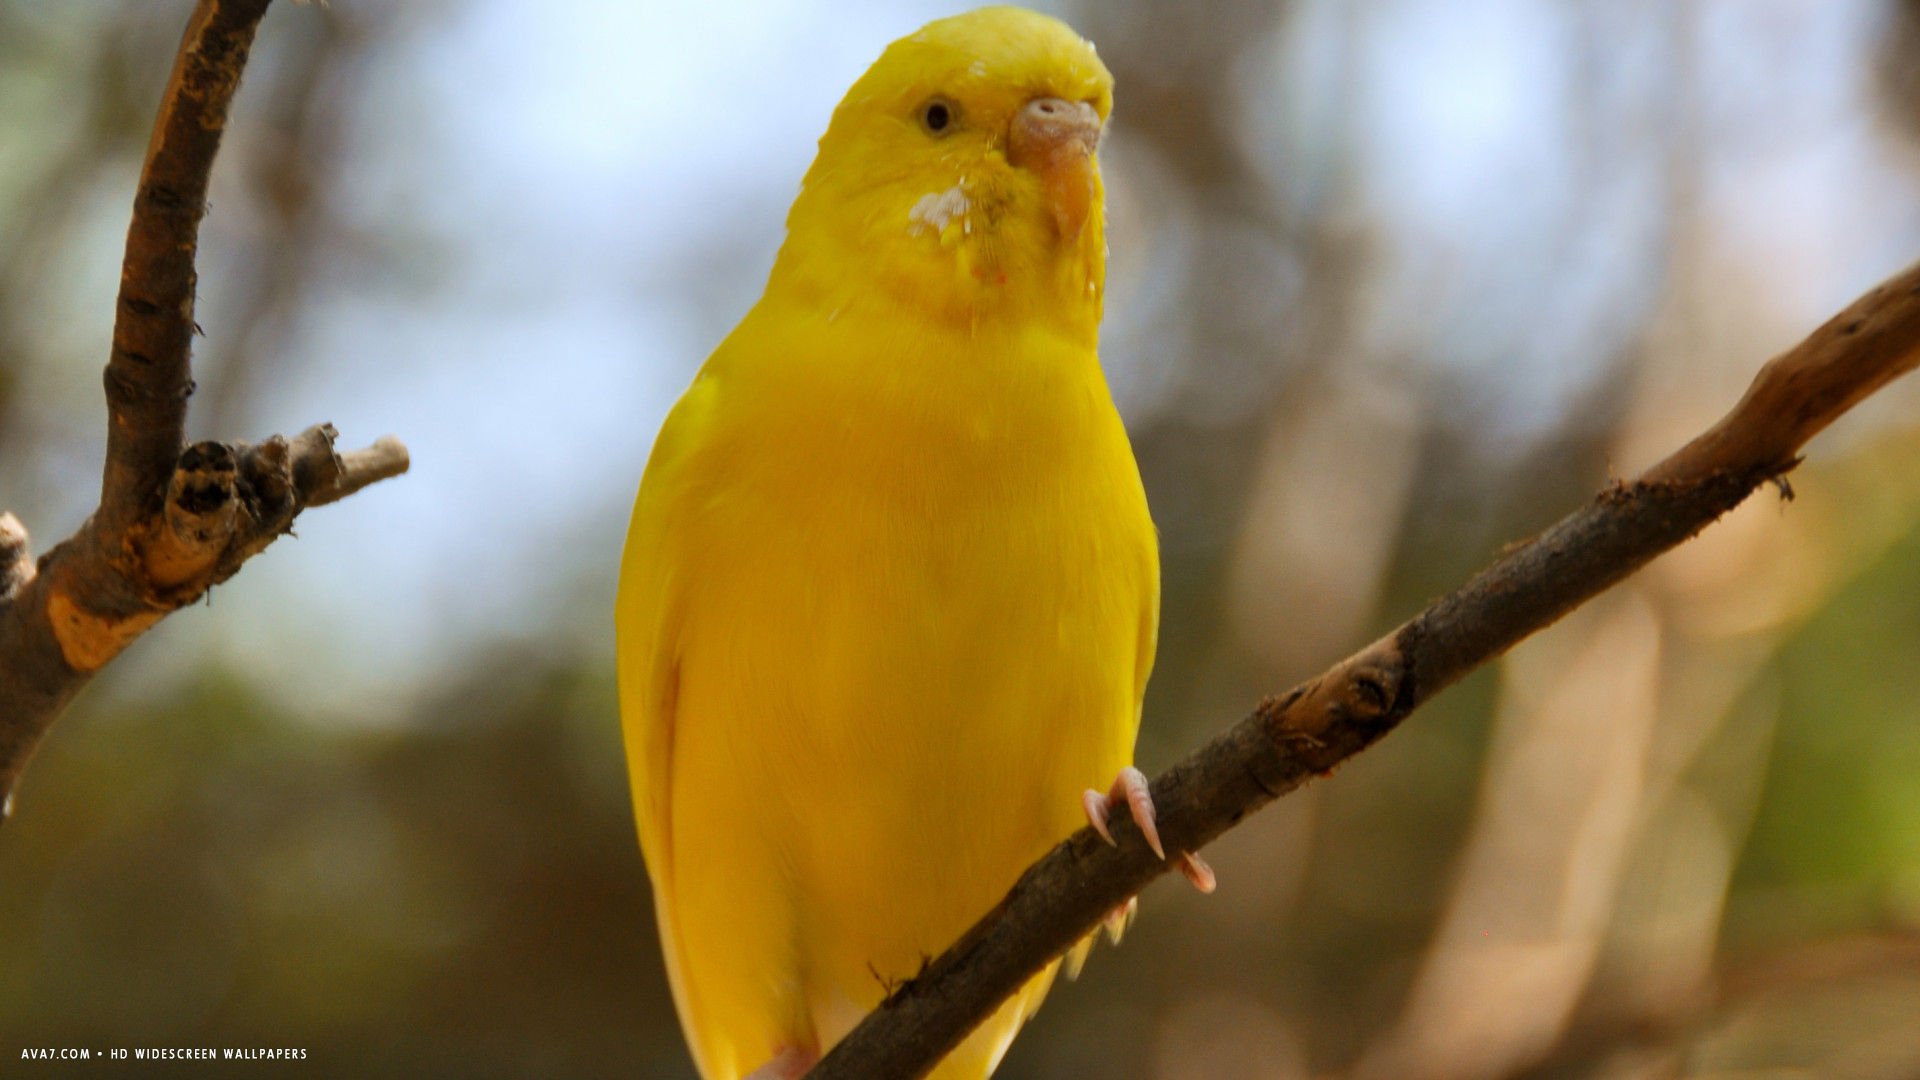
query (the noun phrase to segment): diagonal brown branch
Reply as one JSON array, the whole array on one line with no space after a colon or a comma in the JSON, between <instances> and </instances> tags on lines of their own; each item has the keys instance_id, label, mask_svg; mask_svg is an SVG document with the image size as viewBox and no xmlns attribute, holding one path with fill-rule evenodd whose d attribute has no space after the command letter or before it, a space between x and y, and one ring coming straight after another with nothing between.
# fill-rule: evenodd
<instances>
[{"instance_id":1,"label":"diagonal brown branch","mask_svg":"<svg viewBox=\"0 0 1920 1080\"><path fill-rule=\"evenodd\" d=\"M0 818L11 812L13 790L32 753L65 706L96 671L165 615L195 600L292 527L301 509L334 501L408 468L407 448L390 436L363 450L339 455L332 425L318 424L290 440L276 435L260 443L184 443L194 327L195 254L209 176L254 34L270 0L199 0L182 39L149 144L129 229L105 385L109 426L100 505L76 533L34 564L27 556L27 531L10 514L0 514Z\"/></svg>"},{"instance_id":2,"label":"diagonal brown branch","mask_svg":"<svg viewBox=\"0 0 1920 1080\"><path fill-rule=\"evenodd\" d=\"M1388 733L1421 703L1712 523L1763 484L1791 470L1804 443L1858 402L1920 362L1920 267L1919 263L1870 291L1791 350L1765 365L1742 400L1717 425L1630 483L1615 483L1541 535L1504 553L1486 570L1385 637L1288 694L1261 702L1248 717L1153 780L1159 830L1169 850L1197 850L1259 808L1329 770ZM1002 1000L1165 870L1129 822L1116 822L1114 848L1083 828L1027 870L999 905L849 1034L808 1075L811 1080L921 1077Z\"/></svg>"}]
</instances>

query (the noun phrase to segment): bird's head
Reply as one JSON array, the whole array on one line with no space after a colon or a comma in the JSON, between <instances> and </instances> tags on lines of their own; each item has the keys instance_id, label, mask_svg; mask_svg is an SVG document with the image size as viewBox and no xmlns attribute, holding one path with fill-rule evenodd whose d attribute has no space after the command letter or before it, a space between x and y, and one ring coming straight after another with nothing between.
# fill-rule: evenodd
<instances>
[{"instance_id":1,"label":"bird's head","mask_svg":"<svg viewBox=\"0 0 1920 1080\"><path fill-rule=\"evenodd\" d=\"M1037 317L1094 333L1099 319L1105 260L1103 197L1097 150L1112 103L1112 78L1090 44L1056 19L1012 7L992 7L937 21L893 43L852 88L835 112L788 220L789 238L774 276L789 272L796 284L901 302L977 326L983 319Z\"/></svg>"}]
</instances>

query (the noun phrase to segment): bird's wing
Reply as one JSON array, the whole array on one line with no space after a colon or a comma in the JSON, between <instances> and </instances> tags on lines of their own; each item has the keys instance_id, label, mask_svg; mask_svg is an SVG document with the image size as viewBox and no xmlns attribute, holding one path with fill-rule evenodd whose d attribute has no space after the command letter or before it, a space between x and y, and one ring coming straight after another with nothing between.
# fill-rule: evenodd
<instances>
[{"instance_id":1,"label":"bird's wing","mask_svg":"<svg viewBox=\"0 0 1920 1080\"><path fill-rule=\"evenodd\" d=\"M671 813L671 784L678 684L681 588L675 570L685 562L681 546L690 497L687 466L708 431L714 384L704 377L698 378L669 415L656 442L637 497L623 558L615 613L620 707L638 830L651 881L669 979L683 1019L691 1014L685 1004L688 990L675 931ZM697 1054L700 1040L688 1038Z\"/></svg>"},{"instance_id":2,"label":"bird's wing","mask_svg":"<svg viewBox=\"0 0 1920 1080\"><path fill-rule=\"evenodd\" d=\"M676 569L683 561L676 550L690 495L686 464L701 441L710 411L711 385L705 378L696 381L667 417L646 468L629 527L616 606L616 631L621 711L640 837L649 867L661 870L671 866L669 806L679 628Z\"/></svg>"},{"instance_id":3,"label":"bird's wing","mask_svg":"<svg viewBox=\"0 0 1920 1080\"><path fill-rule=\"evenodd\" d=\"M1150 526L1145 532L1146 542L1144 550L1145 569L1143 575L1144 584L1141 605L1134 674L1135 731L1138 729L1140 711L1144 704L1145 691L1156 660L1158 626L1160 614L1160 573L1157 537Z\"/></svg>"}]
</instances>

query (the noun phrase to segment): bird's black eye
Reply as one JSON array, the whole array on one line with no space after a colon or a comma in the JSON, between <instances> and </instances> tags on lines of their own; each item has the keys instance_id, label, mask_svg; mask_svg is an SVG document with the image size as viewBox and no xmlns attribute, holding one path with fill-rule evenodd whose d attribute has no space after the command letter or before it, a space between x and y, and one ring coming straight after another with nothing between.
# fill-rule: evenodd
<instances>
[{"instance_id":1,"label":"bird's black eye","mask_svg":"<svg viewBox=\"0 0 1920 1080\"><path fill-rule=\"evenodd\" d=\"M935 98L920 106L920 120L923 127L931 134L939 135L947 132L954 126L957 111L951 103L943 98Z\"/></svg>"}]
</instances>

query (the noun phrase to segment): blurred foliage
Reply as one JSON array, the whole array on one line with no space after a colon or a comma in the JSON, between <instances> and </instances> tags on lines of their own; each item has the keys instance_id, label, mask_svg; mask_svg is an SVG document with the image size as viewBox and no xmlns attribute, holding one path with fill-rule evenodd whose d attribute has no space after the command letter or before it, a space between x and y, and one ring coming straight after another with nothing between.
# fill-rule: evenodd
<instances>
[{"instance_id":1,"label":"blurred foliage","mask_svg":"<svg viewBox=\"0 0 1920 1080\"><path fill-rule=\"evenodd\" d=\"M113 793L58 813L23 815L9 827L0 1003L0 1030L12 1045L241 1045L310 1046L323 1073L472 1076L591 1075L619 1060L663 1072L682 1059L646 912L645 872L634 862L620 761L598 750L613 702L607 678L551 657L499 652L476 667L472 680L443 690L402 733L333 737L282 716L235 674L211 670L191 692L173 701L91 699L34 767L49 789Z\"/></svg>"},{"instance_id":2,"label":"blurred foliage","mask_svg":"<svg viewBox=\"0 0 1920 1080\"><path fill-rule=\"evenodd\" d=\"M197 429L226 436L296 426L373 396L422 464L392 492L329 509L225 588L143 640L89 691L43 749L0 846L0 1073L114 1072L113 1067L14 1064L22 1046L301 1046L309 1074L368 1076L687 1075L630 822L611 685L606 592L647 429L615 447L566 434L644 428L757 283L799 165L693 172L694 137L612 129L618 97L591 90L555 114L516 69L589 73L590 41L555 59L501 30L509 5L333 3L270 15L229 137L207 233ZM1105 351L1163 533L1167 607L1140 760L1159 768L1251 705L1361 644L1620 474L1641 468L1712 419L1764 358L1920 250L1920 59L1911 0L1643 3L1161 2L1069 9L1118 74L1119 105L1108 153L1115 250ZM1218 896L1155 888L1123 948L1101 950L1014 1044L1005 1078L1920 1076L1920 675L1920 438L1913 390L1898 388L1814 444L1790 505L1764 499L1448 694L1373 751L1222 839ZM0 4L0 498L48 544L85 512L98 482L100 364L132 174L186 3ZM515 188L565 128L647 176L685 170L690 200L577 222L609 183L586 167L563 192ZM591 279L652 316L621 340L556 297ZM722 71L725 35L687 11L688 71ZM649 357L637 382L578 383L574 352L620 373ZM459 144L447 102L473 99L486 139ZM811 47L843 37L826 5L807 15ZM864 13L907 28L932 12L874 3ZM500 37L484 71L466 60L479 25ZM554 16L597 26L616 12L582 3ZM500 415L534 436L498 451ZM203 1075L203 1067L139 1065L141 1075ZM694 222L662 240L638 221Z\"/></svg>"}]
</instances>

